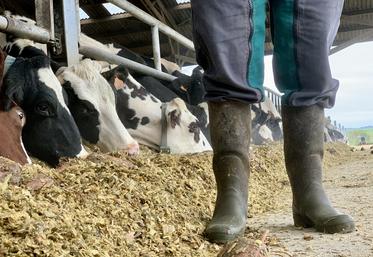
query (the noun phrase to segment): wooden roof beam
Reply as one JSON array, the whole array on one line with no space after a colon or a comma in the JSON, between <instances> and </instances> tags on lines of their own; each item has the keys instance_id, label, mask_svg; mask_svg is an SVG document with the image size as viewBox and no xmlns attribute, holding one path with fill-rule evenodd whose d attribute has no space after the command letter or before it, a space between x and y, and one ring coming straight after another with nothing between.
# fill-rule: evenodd
<instances>
[{"instance_id":1,"label":"wooden roof beam","mask_svg":"<svg viewBox=\"0 0 373 257\"><path fill-rule=\"evenodd\" d=\"M183 4L179 4L172 8L172 10L176 10L174 11L179 10L190 9L191 7L191 3L181 3Z\"/></svg>"},{"instance_id":2,"label":"wooden roof beam","mask_svg":"<svg viewBox=\"0 0 373 257\"><path fill-rule=\"evenodd\" d=\"M358 36L351 39L342 43L335 47L330 50L330 55L334 54L352 45L360 42L373 40L373 29L368 29L370 30L366 30Z\"/></svg>"},{"instance_id":3,"label":"wooden roof beam","mask_svg":"<svg viewBox=\"0 0 373 257\"><path fill-rule=\"evenodd\" d=\"M373 8L367 8L367 9L351 10L343 10L342 15L349 15L347 16L356 15L369 14L373 13Z\"/></svg>"},{"instance_id":4,"label":"wooden roof beam","mask_svg":"<svg viewBox=\"0 0 373 257\"><path fill-rule=\"evenodd\" d=\"M132 17L133 17L133 15L129 13L121 13L123 14L118 14L109 16L104 18L100 18L94 19L95 18L84 19L80 21L80 22L82 26L88 25L96 23L101 23L113 21L117 20L126 19Z\"/></svg>"},{"instance_id":5,"label":"wooden roof beam","mask_svg":"<svg viewBox=\"0 0 373 257\"><path fill-rule=\"evenodd\" d=\"M343 22L347 22L351 24L364 25L369 26L373 26L373 21L372 16L373 18L373 12L372 15L366 15L370 17L361 17L361 15L351 15L353 16L347 15L342 15L342 17L341 21Z\"/></svg>"}]
</instances>

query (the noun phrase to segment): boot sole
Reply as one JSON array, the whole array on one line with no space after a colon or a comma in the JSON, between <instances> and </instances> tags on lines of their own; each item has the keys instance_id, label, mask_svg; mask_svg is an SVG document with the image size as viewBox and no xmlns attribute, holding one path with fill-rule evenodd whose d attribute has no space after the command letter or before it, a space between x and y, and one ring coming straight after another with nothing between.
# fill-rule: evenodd
<instances>
[{"instance_id":1,"label":"boot sole","mask_svg":"<svg viewBox=\"0 0 373 257\"><path fill-rule=\"evenodd\" d=\"M298 214L293 213L294 225L297 227L310 228L312 227L316 229L316 231L329 234L339 233L342 234L349 233L355 231L355 225L353 220L347 215L342 215L336 216L328 220L322 224L316 224L306 217Z\"/></svg>"},{"instance_id":2,"label":"boot sole","mask_svg":"<svg viewBox=\"0 0 373 257\"><path fill-rule=\"evenodd\" d=\"M223 244L233 240L243 235L246 228L243 228L240 232L233 234L221 233L217 232L205 233L204 235L208 240L210 242L218 244Z\"/></svg>"}]
</instances>

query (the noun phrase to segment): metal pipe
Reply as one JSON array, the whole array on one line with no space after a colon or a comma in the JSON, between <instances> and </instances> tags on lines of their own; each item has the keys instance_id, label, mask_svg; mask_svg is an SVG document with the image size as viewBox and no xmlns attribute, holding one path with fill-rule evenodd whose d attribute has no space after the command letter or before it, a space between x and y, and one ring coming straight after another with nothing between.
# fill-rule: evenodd
<instances>
[{"instance_id":1,"label":"metal pipe","mask_svg":"<svg viewBox=\"0 0 373 257\"><path fill-rule=\"evenodd\" d=\"M151 30L152 32L153 53L155 68L160 71L161 71L161 63L160 48L159 35L159 31L158 26L153 26Z\"/></svg>"},{"instance_id":2,"label":"metal pipe","mask_svg":"<svg viewBox=\"0 0 373 257\"><path fill-rule=\"evenodd\" d=\"M94 59L101 61L105 61L111 64L115 64L119 65L122 64L128 68L145 74L150 75L163 80L169 81L173 81L176 77L149 67L138 63L128 59L121 57L112 53L108 51L92 47L87 47L81 46L78 51L83 55L88 57Z\"/></svg>"},{"instance_id":3,"label":"metal pipe","mask_svg":"<svg viewBox=\"0 0 373 257\"><path fill-rule=\"evenodd\" d=\"M172 38L186 47L194 51L194 46L193 42L181 34L176 31L172 29L168 26L142 10L129 2L130 1L124 0L108 0L108 2L110 2L115 5L125 10L130 13L137 18L147 24L151 26L158 26L160 31L168 36Z\"/></svg>"},{"instance_id":4,"label":"metal pipe","mask_svg":"<svg viewBox=\"0 0 373 257\"><path fill-rule=\"evenodd\" d=\"M22 38L26 38L40 43L48 43L51 39L50 33L47 30L37 26L28 24L20 20L14 19L9 17L1 16L0 14L0 31L13 34L18 37Z\"/></svg>"}]
</instances>

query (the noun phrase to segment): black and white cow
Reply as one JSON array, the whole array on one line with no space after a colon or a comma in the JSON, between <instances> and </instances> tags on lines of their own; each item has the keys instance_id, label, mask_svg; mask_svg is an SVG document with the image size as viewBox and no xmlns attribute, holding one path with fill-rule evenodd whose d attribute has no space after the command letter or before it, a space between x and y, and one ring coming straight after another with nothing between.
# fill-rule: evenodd
<instances>
[{"instance_id":1,"label":"black and white cow","mask_svg":"<svg viewBox=\"0 0 373 257\"><path fill-rule=\"evenodd\" d=\"M99 62L93 61L90 59L84 59L78 64L67 68L65 67L57 71L58 77L69 96L69 101L68 106L80 131L82 138L90 143L98 145L101 150L106 152L110 151L125 150L130 154L137 154L139 150L139 145L131 136L121 122L116 111L116 102L114 90L106 80L100 73L102 68Z\"/></svg>"},{"instance_id":2,"label":"black and white cow","mask_svg":"<svg viewBox=\"0 0 373 257\"><path fill-rule=\"evenodd\" d=\"M174 92L186 102L191 105L198 105L204 101L205 89L202 83L202 74L201 69L198 65L193 71L191 76L185 74L179 71L172 72L172 75L178 78L174 80L167 85L166 86Z\"/></svg>"},{"instance_id":3,"label":"black and white cow","mask_svg":"<svg viewBox=\"0 0 373 257\"><path fill-rule=\"evenodd\" d=\"M123 66L118 67L103 74L114 87L117 88L117 111L120 118L124 125L132 136L140 143L155 149L159 150L161 145L162 131L162 102L157 98L146 90L142 85L133 78ZM164 118L166 122L165 136L167 140L167 145L170 149L170 153L194 153L206 151L210 151L211 147L208 141L200 129L197 118L189 112L184 102L178 97L164 104Z\"/></svg>"},{"instance_id":4,"label":"black and white cow","mask_svg":"<svg viewBox=\"0 0 373 257\"><path fill-rule=\"evenodd\" d=\"M13 101L25 111L27 119L22 135L26 150L34 156L52 165L57 165L60 157L85 157L87 153L81 143L79 131L68 109L65 101L67 96L61 85L51 69L49 58L41 51L28 45L21 40L17 40L12 46L7 48L9 52L14 54L16 49L21 54L27 52L28 58L17 57L7 70L4 80L3 91L2 93L6 99L4 109L8 111Z\"/></svg>"},{"instance_id":5,"label":"black and white cow","mask_svg":"<svg viewBox=\"0 0 373 257\"><path fill-rule=\"evenodd\" d=\"M137 81L150 93L157 98L162 102L167 102L171 101L176 98L182 98L163 84L157 79L151 76L141 76L136 78L136 82ZM195 106L186 103L188 110L198 119L198 123L203 133L211 144L211 139L209 127L208 107L206 102L203 102Z\"/></svg>"},{"instance_id":6,"label":"black and white cow","mask_svg":"<svg viewBox=\"0 0 373 257\"><path fill-rule=\"evenodd\" d=\"M270 99L266 98L264 102L256 104L251 105L252 127L252 142L259 145L268 142L278 141L283 138L282 125L282 120L281 116Z\"/></svg>"}]
</instances>

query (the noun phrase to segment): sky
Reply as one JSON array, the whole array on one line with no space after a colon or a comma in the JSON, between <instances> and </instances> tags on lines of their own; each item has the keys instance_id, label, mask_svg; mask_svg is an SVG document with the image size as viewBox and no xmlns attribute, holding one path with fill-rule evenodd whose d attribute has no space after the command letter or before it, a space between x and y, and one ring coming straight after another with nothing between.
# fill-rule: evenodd
<instances>
[{"instance_id":1,"label":"sky","mask_svg":"<svg viewBox=\"0 0 373 257\"><path fill-rule=\"evenodd\" d=\"M333 122L335 120L346 128L358 128L366 126L373 126L373 42L355 44L329 57L333 77L339 80L340 86L337 95L336 103L333 109L326 109L326 116L330 116ZM278 92L275 86L272 70L272 56L265 56L265 75L264 86L272 89ZM192 67L189 67L184 69L186 73L191 72Z\"/></svg>"},{"instance_id":2,"label":"sky","mask_svg":"<svg viewBox=\"0 0 373 257\"><path fill-rule=\"evenodd\" d=\"M340 123L347 128L357 128L365 126L373 126L373 42L355 44L329 57L333 77L339 80L340 84L334 108L326 110L326 115ZM275 90L271 65L272 56L265 56L265 80L264 85Z\"/></svg>"}]
</instances>

